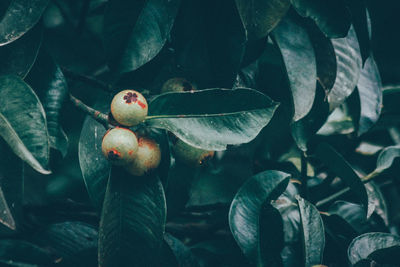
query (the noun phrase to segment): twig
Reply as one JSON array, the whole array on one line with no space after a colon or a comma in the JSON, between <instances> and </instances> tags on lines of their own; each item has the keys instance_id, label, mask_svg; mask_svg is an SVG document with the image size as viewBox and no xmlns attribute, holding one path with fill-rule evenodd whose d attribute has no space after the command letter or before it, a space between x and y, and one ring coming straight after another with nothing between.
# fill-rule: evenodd
<instances>
[{"instance_id":1,"label":"twig","mask_svg":"<svg viewBox=\"0 0 400 267\"><path fill-rule=\"evenodd\" d=\"M308 189L307 182L308 178L307 173L307 160L304 154L305 153L301 153L301 185L303 198L308 199Z\"/></svg>"},{"instance_id":2,"label":"twig","mask_svg":"<svg viewBox=\"0 0 400 267\"><path fill-rule=\"evenodd\" d=\"M108 115L101 112L90 107L85 104L80 100L75 97L71 94L70 95L70 99L73 104L82 111L89 115L94 119L100 123L103 124L106 129L109 128L113 128L113 127L110 123L109 125Z\"/></svg>"},{"instance_id":3,"label":"twig","mask_svg":"<svg viewBox=\"0 0 400 267\"><path fill-rule=\"evenodd\" d=\"M63 67L62 66L62 71L66 77L71 79L86 83L96 87L98 87L108 92L112 92L112 86L93 77L86 75L77 73Z\"/></svg>"}]
</instances>

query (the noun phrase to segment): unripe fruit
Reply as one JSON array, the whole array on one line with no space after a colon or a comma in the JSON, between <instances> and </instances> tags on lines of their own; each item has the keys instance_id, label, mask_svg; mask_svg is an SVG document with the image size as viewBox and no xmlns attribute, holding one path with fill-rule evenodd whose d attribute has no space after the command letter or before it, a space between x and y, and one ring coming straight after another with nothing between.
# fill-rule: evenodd
<instances>
[{"instance_id":1,"label":"unripe fruit","mask_svg":"<svg viewBox=\"0 0 400 267\"><path fill-rule=\"evenodd\" d=\"M180 139L178 139L174 145L173 147L173 151L176 159L191 166L197 166L202 165L205 163L214 156L214 151L210 151L197 148L190 145L186 143Z\"/></svg>"},{"instance_id":2,"label":"unripe fruit","mask_svg":"<svg viewBox=\"0 0 400 267\"><path fill-rule=\"evenodd\" d=\"M144 121L147 115L148 111L148 106L146 100L142 94L134 90L124 90L115 95L111 103L111 112L114 119L120 124L126 126L134 126Z\"/></svg>"},{"instance_id":3,"label":"unripe fruit","mask_svg":"<svg viewBox=\"0 0 400 267\"><path fill-rule=\"evenodd\" d=\"M104 136L102 142L102 151L104 155L112 164L119 165L125 165L133 161L136 157L138 150L138 141L136 135L131 130L124 128L116 127L116 128L108 130Z\"/></svg>"},{"instance_id":4,"label":"unripe fruit","mask_svg":"<svg viewBox=\"0 0 400 267\"><path fill-rule=\"evenodd\" d=\"M191 83L185 79L183 78L171 78L164 83L162 87L161 93L172 92L176 92L191 91L196 90L196 87Z\"/></svg>"},{"instance_id":5,"label":"unripe fruit","mask_svg":"<svg viewBox=\"0 0 400 267\"><path fill-rule=\"evenodd\" d=\"M139 137L138 144L139 144L136 159L132 162L125 166L126 170L130 173L135 176L142 176L152 170L157 168L159 166L161 159L161 153L159 145L153 140L149 138L145 137Z\"/></svg>"}]
</instances>

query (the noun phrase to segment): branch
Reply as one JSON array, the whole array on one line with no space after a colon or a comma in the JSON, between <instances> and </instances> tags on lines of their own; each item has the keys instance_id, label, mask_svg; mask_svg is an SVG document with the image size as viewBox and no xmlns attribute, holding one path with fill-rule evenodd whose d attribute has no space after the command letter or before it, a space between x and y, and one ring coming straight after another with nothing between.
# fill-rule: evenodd
<instances>
[{"instance_id":1,"label":"branch","mask_svg":"<svg viewBox=\"0 0 400 267\"><path fill-rule=\"evenodd\" d=\"M306 199L308 199L308 189L307 182L308 178L307 173L307 160L304 154L305 153L301 153L301 185L302 197Z\"/></svg>"},{"instance_id":2,"label":"branch","mask_svg":"<svg viewBox=\"0 0 400 267\"><path fill-rule=\"evenodd\" d=\"M103 90L108 92L112 92L112 86L108 84L93 77L82 74L77 73L63 67L61 67L61 69L63 73L67 78L78 81L103 89Z\"/></svg>"},{"instance_id":3,"label":"branch","mask_svg":"<svg viewBox=\"0 0 400 267\"><path fill-rule=\"evenodd\" d=\"M75 97L71 94L70 95L70 99L73 104L79 109L84 112L103 125L106 129L109 128L115 128L109 123L109 119L108 115L101 112L90 107L85 104L80 100Z\"/></svg>"}]
</instances>

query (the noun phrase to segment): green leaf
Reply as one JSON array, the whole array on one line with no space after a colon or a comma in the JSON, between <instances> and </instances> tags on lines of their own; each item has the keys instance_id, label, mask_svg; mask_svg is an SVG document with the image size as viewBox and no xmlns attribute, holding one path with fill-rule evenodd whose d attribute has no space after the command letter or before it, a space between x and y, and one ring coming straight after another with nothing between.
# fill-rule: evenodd
<instances>
[{"instance_id":1,"label":"green leaf","mask_svg":"<svg viewBox=\"0 0 400 267\"><path fill-rule=\"evenodd\" d=\"M167 233L164 235L164 239L167 246L165 249L170 251L170 253L174 255L172 256L174 257L177 264L176 266L185 267L198 267L200 266L197 260L188 247L186 246L179 240L173 236ZM166 263L162 262L163 266Z\"/></svg>"},{"instance_id":2,"label":"green leaf","mask_svg":"<svg viewBox=\"0 0 400 267\"><path fill-rule=\"evenodd\" d=\"M19 38L35 25L39 20L47 5L49 0L13 0L10 4L6 12L0 21L0 47L14 41Z\"/></svg>"},{"instance_id":3,"label":"green leaf","mask_svg":"<svg viewBox=\"0 0 400 267\"><path fill-rule=\"evenodd\" d=\"M333 38L338 38L346 36L349 29L351 23L349 11L342 0L327 0L322 2L318 0L291 0L292 4L295 9L301 16L306 17L313 19L322 32L328 37Z\"/></svg>"},{"instance_id":4,"label":"green leaf","mask_svg":"<svg viewBox=\"0 0 400 267\"><path fill-rule=\"evenodd\" d=\"M365 187L363 183L351 166L333 147L326 143L321 143L317 148L315 152L315 156L320 160L333 172L342 179L345 184L349 186L350 190L358 200L358 203L362 204L365 209L366 214L368 210L368 218L371 213L374 209L371 210L369 205L367 192Z\"/></svg>"},{"instance_id":5,"label":"green leaf","mask_svg":"<svg viewBox=\"0 0 400 267\"><path fill-rule=\"evenodd\" d=\"M304 266L312 266L317 264L321 264L323 259L323 254L325 243L325 234L324 225L319 212L316 207L307 201L300 197L297 198L298 201L302 226L303 240L304 260Z\"/></svg>"},{"instance_id":6,"label":"green leaf","mask_svg":"<svg viewBox=\"0 0 400 267\"><path fill-rule=\"evenodd\" d=\"M39 54L38 58L28 76L26 80L36 92L42 103L46 114L48 131L50 138L50 146L55 149L59 150L65 158L68 148L68 138L62 128L60 123L61 111L68 95L68 86L65 78L58 65L54 61L48 52L42 49Z\"/></svg>"},{"instance_id":7,"label":"green leaf","mask_svg":"<svg viewBox=\"0 0 400 267\"><path fill-rule=\"evenodd\" d=\"M357 86L360 99L361 108L360 119L358 129L358 136L368 131L378 120L380 116L382 103L382 84L378 68L373 58L369 57L366 61L362 70L361 71Z\"/></svg>"},{"instance_id":8,"label":"green leaf","mask_svg":"<svg viewBox=\"0 0 400 267\"><path fill-rule=\"evenodd\" d=\"M110 170L110 163L103 155L101 147L103 135L107 132L103 125L88 116L83 125L79 141L79 149L78 153L80 166L85 184L91 201L100 213L102 208L104 197ZM110 96L100 95L100 99L94 108L102 112L108 112L110 100Z\"/></svg>"},{"instance_id":9,"label":"green leaf","mask_svg":"<svg viewBox=\"0 0 400 267\"><path fill-rule=\"evenodd\" d=\"M272 31L289 9L290 5L290 0L253 0L249 1L245 0L235 0L237 8L239 12L241 19L246 31L246 35L248 40L253 40L262 38L266 36L271 31Z\"/></svg>"},{"instance_id":10,"label":"green leaf","mask_svg":"<svg viewBox=\"0 0 400 267\"><path fill-rule=\"evenodd\" d=\"M47 130L46 119L44 110L37 96L28 85L16 76L0 76L0 135L9 145L15 154L30 165L34 169L41 173L46 174L51 173L47 169L49 157L49 138Z\"/></svg>"},{"instance_id":11,"label":"green leaf","mask_svg":"<svg viewBox=\"0 0 400 267\"><path fill-rule=\"evenodd\" d=\"M383 149L379 154L377 160L376 168L375 172L382 172L390 168L394 162L396 158L400 157L400 145L396 145L398 146L390 146Z\"/></svg>"},{"instance_id":12,"label":"green leaf","mask_svg":"<svg viewBox=\"0 0 400 267\"><path fill-rule=\"evenodd\" d=\"M46 250L26 241L20 240L4 239L0 241L0 260L10 262L14 262L21 263L21 265L17 265L15 266L32 266L28 264L36 264L33 266L51 266L53 263L52 255ZM22 265L22 263L26 264L27 265Z\"/></svg>"},{"instance_id":13,"label":"green leaf","mask_svg":"<svg viewBox=\"0 0 400 267\"><path fill-rule=\"evenodd\" d=\"M333 87L330 91L328 95L328 101L330 104L330 109L332 110L337 107L345 101L348 96L350 96L357 84L360 74L362 62L360 53L359 46L355 32L353 27L351 27L346 37L345 38L331 39L335 51L336 57L337 66L336 77L335 82Z\"/></svg>"},{"instance_id":14,"label":"green leaf","mask_svg":"<svg viewBox=\"0 0 400 267\"><path fill-rule=\"evenodd\" d=\"M104 45L110 66L115 69L120 73L130 72L139 68L155 57L160 51L164 45L168 37L171 30L180 5L180 0L169 0L171 1L155 0L127 1L122 0L110 0L107 6L104 19Z\"/></svg>"},{"instance_id":15,"label":"green leaf","mask_svg":"<svg viewBox=\"0 0 400 267\"><path fill-rule=\"evenodd\" d=\"M4 141L0 139L0 151L3 151L0 155L0 211L0 222L2 226L0 229L0 234L9 234L14 231L19 227L21 221L22 215L23 187L23 176L22 161L18 159L15 155L9 153L9 149Z\"/></svg>"},{"instance_id":16,"label":"green leaf","mask_svg":"<svg viewBox=\"0 0 400 267\"><path fill-rule=\"evenodd\" d=\"M258 264L262 264L264 253L269 253L263 249L268 248L275 244L269 243L269 246L260 246L268 241L268 237L266 233L271 233L271 231L266 231L261 227L270 227L267 225L261 225L260 223L266 220L260 220L263 205L279 197L286 188L289 182L290 175L279 171L265 171L248 179L238 191L231 204L229 214L229 223L231 231L236 241L243 252L248 258L254 261Z\"/></svg>"},{"instance_id":17,"label":"green leaf","mask_svg":"<svg viewBox=\"0 0 400 267\"><path fill-rule=\"evenodd\" d=\"M166 207L164 193L161 183L157 177L134 177L119 169L113 167L110 177L105 197L100 224L99 237L99 265L104 267L111 266L120 266L133 264L136 266L152 266L157 259L157 255L162 246L166 215Z\"/></svg>"},{"instance_id":18,"label":"green leaf","mask_svg":"<svg viewBox=\"0 0 400 267\"><path fill-rule=\"evenodd\" d=\"M0 58L2 59L2 63L0 66L0 75L16 75L24 78L27 74L33 65L35 61L39 51L42 42L42 38L43 32L42 27L39 25L28 31L25 35L16 41L10 44L4 46L0 46Z\"/></svg>"},{"instance_id":19,"label":"green leaf","mask_svg":"<svg viewBox=\"0 0 400 267\"><path fill-rule=\"evenodd\" d=\"M228 144L236 144L247 143L256 137L262 128L266 126L272 117L278 105L265 95L255 90L242 88L233 90L223 89L211 89L192 92L170 93L161 95L152 100L149 106L149 115L146 121L148 126L169 130L181 139L192 146L208 150L224 150Z\"/></svg>"},{"instance_id":20,"label":"green leaf","mask_svg":"<svg viewBox=\"0 0 400 267\"><path fill-rule=\"evenodd\" d=\"M318 85L317 88L316 94L312 108L308 114L302 119L291 124L291 132L294 140L299 148L303 151L307 151L307 143L314 137L317 132L322 126L328 117L329 113L329 106L325 98L325 93L321 86Z\"/></svg>"},{"instance_id":21,"label":"green leaf","mask_svg":"<svg viewBox=\"0 0 400 267\"><path fill-rule=\"evenodd\" d=\"M98 235L96 227L87 224L82 222L70 222L68 221L49 225L37 232L30 238L32 242L42 247L50 247L55 256L63 260L59 263L63 266L74 266L78 267L91 266L97 266L97 239Z\"/></svg>"},{"instance_id":22,"label":"green leaf","mask_svg":"<svg viewBox=\"0 0 400 267\"><path fill-rule=\"evenodd\" d=\"M289 17L287 15L275 29L272 34L276 43L280 49L285 66L289 81L294 105L294 115L293 120L297 121L307 115L311 109L314 101L316 86L317 75L315 54L309 37L306 30Z\"/></svg>"},{"instance_id":23,"label":"green leaf","mask_svg":"<svg viewBox=\"0 0 400 267\"><path fill-rule=\"evenodd\" d=\"M360 261L366 259L373 259L375 254L382 254L386 252L392 254L393 258L386 257L385 261L393 261L398 258L398 253L400 250L400 237L392 234L384 233L373 232L371 233L367 233L359 236L354 239L348 248L348 258L351 264L356 264ZM396 249L397 254L393 253Z\"/></svg>"}]
</instances>

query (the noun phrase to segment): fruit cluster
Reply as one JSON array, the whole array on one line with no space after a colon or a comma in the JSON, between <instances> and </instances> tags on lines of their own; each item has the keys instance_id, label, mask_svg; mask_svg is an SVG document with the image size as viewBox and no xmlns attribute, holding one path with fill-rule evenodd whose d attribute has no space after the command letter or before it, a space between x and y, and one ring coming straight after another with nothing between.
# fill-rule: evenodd
<instances>
[{"instance_id":1,"label":"fruit cluster","mask_svg":"<svg viewBox=\"0 0 400 267\"><path fill-rule=\"evenodd\" d=\"M111 103L111 113L112 117L118 125L114 128L107 131L102 140L102 151L105 157L114 165L122 166L130 173L135 176L142 176L151 171L157 168L161 160L161 153L159 144L154 140L149 137L135 134L129 127L138 125L144 121L148 113L148 105L144 96L140 93L134 90L124 90L115 95ZM210 158L214 156L214 151L209 151L193 147L171 134L174 144L172 148L175 158L183 163L193 166L200 165ZM194 86L183 78L174 78L167 81L162 88L162 93L175 92L179 92L196 90Z\"/></svg>"}]
</instances>

